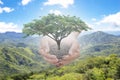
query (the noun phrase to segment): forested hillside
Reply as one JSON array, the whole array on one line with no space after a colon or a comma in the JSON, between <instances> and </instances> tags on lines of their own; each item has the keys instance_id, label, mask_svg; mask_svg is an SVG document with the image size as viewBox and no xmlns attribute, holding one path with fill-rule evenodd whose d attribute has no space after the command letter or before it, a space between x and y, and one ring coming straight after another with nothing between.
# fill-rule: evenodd
<instances>
[{"instance_id":1,"label":"forested hillside","mask_svg":"<svg viewBox=\"0 0 120 80\"><path fill-rule=\"evenodd\" d=\"M104 44L116 44L114 43L120 44L119 40L120 42L120 37L115 35L110 34L100 31L96 31L98 32L93 32L93 33L82 36L78 39L80 40L82 46L87 46L88 48L88 45L92 45L93 47L93 45Z\"/></svg>"},{"instance_id":2,"label":"forested hillside","mask_svg":"<svg viewBox=\"0 0 120 80\"><path fill-rule=\"evenodd\" d=\"M79 38L80 43L81 47L81 54L83 55L87 55L89 56L92 55L90 56L97 55L95 56L100 55L108 55L112 53L120 55L120 37L117 35L118 36L110 34L103 32L99 31L97 32L96 32L82 36Z\"/></svg>"},{"instance_id":3,"label":"forested hillside","mask_svg":"<svg viewBox=\"0 0 120 80\"><path fill-rule=\"evenodd\" d=\"M98 31L100 32L96 32L82 36L79 39L81 47L80 48L81 50L79 59L78 59L74 61L70 64L62 67L60 68L56 68L56 67L49 64L43 60L43 59L38 52L38 49L40 37L31 37L23 38L24 36L24 34L20 33L10 32L4 33L0 33L0 80L119 80L120 78L120 64L119 66L120 60L120 38L117 34L117 36L109 34L102 32Z\"/></svg>"},{"instance_id":4,"label":"forested hillside","mask_svg":"<svg viewBox=\"0 0 120 80\"><path fill-rule=\"evenodd\" d=\"M13 75L26 73L37 72L40 70L44 69L45 66L46 68L48 64L44 62L44 61L40 55L39 56L38 50L38 46L40 38L41 37L30 37L24 38L25 35L21 33L11 32L7 32L5 33L1 33L0 36L0 78L2 78Z\"/></svg>"},{"instance_id":5,"label":"forested hillside","mask_svg":"<svg viewBox=\"0 0 120 80\"><path fill-rule=\"evenodd\" d=\"M56 67L50 68L45 69L47 70L39 71L41 72L30 74L32 73L25 75L18 75L13 77L14 80L119 80L120 78L120 57L114 54L112 54L107 57L106 56L102 56L90 57L83 60L79 60L69 65L59 68L54 68Z\"/></svg>"}]
</instances>

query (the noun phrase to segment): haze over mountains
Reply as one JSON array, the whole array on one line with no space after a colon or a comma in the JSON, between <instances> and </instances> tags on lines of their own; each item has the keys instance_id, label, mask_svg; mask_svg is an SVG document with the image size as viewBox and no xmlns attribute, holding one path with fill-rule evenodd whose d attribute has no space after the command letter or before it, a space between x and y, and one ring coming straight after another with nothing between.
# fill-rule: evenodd
<instances>
[{"instance_id":1,"label":"haze over mountains","mask_svg":"<svg viewBox=\"0 0 120 80\"><path fill-rule=\"evenodd\" d=\"M82 49L81 50L81 54L94 55L108 55L113 53L118 54L120 55L120 48L119 50L120 46L120 36L118 35L114 35L99 31L97 32L96 32L82 36L79 38L80 44Z\"/></svg>"},{"instance_id":2,"label":"haze over mountains","mask_svg":"<svg viewBox=\"0 0 120 80\"><path fill-rule=\"evenodd\" d=\"M44 67L48 67L47 63L44 62L43 58L39 55L38 50L39 43L40 37L31 37L23 38L25 35L21 33L11 32L8 32L4 33L0 33L0 75L5 75L19 73L30 72L40 70L46 68ZM82 55L108 55L114 53L115 53L120 55L120 37L115 35L109 34L104 32L98 31L93 33L81 36L79 39L81 47L81 56L79 57L82 57ZM1 73L5 72L4 73L4 74Z\"/></svg>"},{"instance_id":3,"label":"haze over mountains","mask_svg":"<svg viewBox=\"0 0 120 80\"><path fill-rule=\"evenodd\" d=\"M98 45L103 45L107 44L105 45L115 44L119 45L120 43L120 36L117 30L116 34L117 32L118 34L113 35L112 33L110 34L100 31L96 31L98 32L94 32L89 34L83 35L79 37L80 44L82 47L86 47ZM9 45L14 46L21 47L25 47L30 46L28 47L33 47L33 46L37 48L39 45L39 43L40 37L30 37L24 38L25 35L22 33L11 32L8 32L4 33L0 33L0 45L2 45L6 46L4 45L11 46Z\"/></svg>"},{"instance_id":4,"label":"haze over mountains","mask_svg":"<svg viewBox=\"0 0 120 80\"><path fill-rule=\"evenodd\" d=\"M98 45L104 46L102 45L110 45L117 44L116 46L120 44L120 36L118 32L120 31L115 32L113 33L117 33L115 35L104 32L100 31L96 31L98 32L94 32L89 34L83 35L79 37L79 41L82 48L86 47L84 48L91 46L89 47L93 46ZM4 45L11 46L9 45L13 46L22 47L28 47L26 46L32 47L36 47L36 49L39 45L39 43L40 37L30 37L24 38L25 35L22 33L11 32L7 32L5 33L0 33L0 45L3 45L6 46Z\"/></svg>"},{"instance_id":5,"label":"haze over mountains","mask_svg":"<svg viewBox=\"0 0 120 80\"><path fill-rule=\"evenodd\" d=\"M89 42L87 40L93 40L89 43L94 42L92 43L97 43L98 42L99 43L104 42L108 42L108 43L112 41L113 43L113 41L118 39L120 35L120 31L116 31L108 32L96 31L98 32L93 32L82 36L81 38L80 36L80 40L86 40L84 42ZM20 40L21 38L21 42L25 42L23 41L31 39L36 39L36 37L32 38L34 37L30 37L24 38L25 34L21 33L11 32L6 32L4 33L0 33L0 42L4 42L6 39L13 40Z\"/></svg>"},{"instance_id":6,"label":"haze over mountains","mask_svg":"<svg viewBox=\"0 0 120 80\"><path fill-rule=\"evenodd\" d=\"M80 37L79 41L80 40L82 45L86 45L93 44L91 45L102 44L106 44L118 42L120 41L120 37L115 35L110 34L100 31L96 31L98 32L94 32L90 34L85 35L81 37Z\"/></svg>"}]
</instances>

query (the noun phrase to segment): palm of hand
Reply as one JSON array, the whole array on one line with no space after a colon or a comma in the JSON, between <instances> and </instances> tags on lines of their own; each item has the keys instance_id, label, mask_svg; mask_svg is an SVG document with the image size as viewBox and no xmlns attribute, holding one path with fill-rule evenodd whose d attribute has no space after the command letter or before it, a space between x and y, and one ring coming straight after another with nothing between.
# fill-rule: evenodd
<instances>
[{"instance_id":1,"label":"palm of hand","mask_svg":"<svg viewBox=\"0 0 120 80\"><path fill-rule=\"evenodd\" d=\"M60 42L63 44L71 46L70 47L68 54L63 56L62 59L59 59L55 56L57 55L53 55L49 54L50 48L48 47L50 46L48 45L55 44L57 43L51 39L46 39L46 38L41 41L44 41L40 43L43 43L41 45L40 52L42 56L43 54L43 56L46 61L59 67L69 63L78 57L79 57L79 51L80 53L79 49L79 45L77 41L77 37L74 36L76 35L71 35L65 38Z\"/></svg>"}]
</instances>

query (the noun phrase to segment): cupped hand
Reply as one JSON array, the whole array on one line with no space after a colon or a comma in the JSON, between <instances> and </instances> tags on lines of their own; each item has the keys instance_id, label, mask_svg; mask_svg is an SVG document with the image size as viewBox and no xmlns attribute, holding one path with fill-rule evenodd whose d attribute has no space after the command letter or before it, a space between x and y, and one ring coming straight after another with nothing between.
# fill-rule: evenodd
<instances>
[{"instance_id":1,"label":"cupped hand","mask_svg":"<svg viewBox=\"0 0 120 80\"><path fill-rule=\"evenodd\" d=\"M79 34L80 33L75 32L73 33L69 36L67 38L69 39L66 39L62 42L65 44L69 43L70 45L71 43L70 51L69 49L68 55L64 55L62 59L58 61L60 62L59 63L58 67L60 67L70 63L74 60L79 57L80 53L80 46L78 41L77 38Z\"/></svg>"},{"instance_id":2,"label":"cupped hand","mask_svg":"<svg viewBox=\"0 0 120 80\"><path fill-rule=\"evenodd\" d=\"M40 45L39 53L42 55L45 60L51 64L56 65L58 65L58 61L59 61L55 55L53 55L49 54L50 49L49 48L49 40L51 40L47 37L43 37L41 40Z\"/></svg>"},{"instance_id":3,"label":"cupped hand","mask_svg":"<svg viewBox=\"0 0 120 80\"><path fill-rule=\"evenodd\" d=\"M43 37L41 41L40 48L40 53L46 61L50 63L50 64L57 65L55 66L60 67L70 63L74 60L79 57L80 52L80 48L79 43L77 39L77 38L79 34L78 32L74 32L72 33L67 37L62 40L61 43L66 45L70 46L70 48L68 54L69 55L65 55L61 58L63 59L59 59L55 56L57 55L53 55L49 54L50 49L49 46L49 45L54 44L56 44L56 42L48 37Z\"/></svg>"}]
</instances>

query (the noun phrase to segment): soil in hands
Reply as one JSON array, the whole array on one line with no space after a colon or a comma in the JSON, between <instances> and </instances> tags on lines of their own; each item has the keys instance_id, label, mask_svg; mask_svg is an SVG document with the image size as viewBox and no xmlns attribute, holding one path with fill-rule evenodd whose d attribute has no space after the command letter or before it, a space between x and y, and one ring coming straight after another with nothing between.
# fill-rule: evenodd
<instances>
[{"instance_id":1,"label":"soil in hands","mask_svg":"<svg viewBox=\"0 0 120 80\"><path fill-rule=\"evenodd\" d=\"M54 44L55 45L51 45L50 48L50 54L55 55L56 55L58 59L62 59L63 56L68 54L69 52L70 46L63 44L60 45L60 50L58 50L58 46Z\"/></svg>"}]
</instances>

